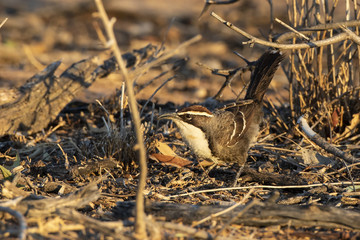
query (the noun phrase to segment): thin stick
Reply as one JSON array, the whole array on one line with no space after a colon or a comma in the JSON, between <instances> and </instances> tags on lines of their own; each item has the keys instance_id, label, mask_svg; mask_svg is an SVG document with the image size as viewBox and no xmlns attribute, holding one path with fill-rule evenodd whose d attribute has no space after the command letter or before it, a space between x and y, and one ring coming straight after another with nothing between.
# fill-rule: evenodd
<instances>
[{"instance_id":1,"label":"thin stick","mask_svg":"<svg viewBox=\"0 0 360 240\"><path fill-rule=\"evenodd\" d=\"M30 45L24 44L23 47L24 52L27 57L29 61L37 70L42 71L46 66L41 63L41 62L37 60L35 56L34 56L32 51L30 47L28 46Z\"/></svg>"},{"instance_id":2,"label":"thin stick","mask_svg":"<svg viewBox=\"0 0 360 240\"><path fill-rule=\"evenodd\" d=\"M191 192L182 194L172 195L166 197L173 198L187 196L193 195L196 194L214 192L224 191L239 190L250 189L252 188L257 189L261 188L270 189L293 189L310 188L324 186L332 186L347 185L351 185L355 184L356 185L360 185L360 182L351 182L346 181L346 182L327 183L327 184L323 183L304 185L290 185L282 186L262 185L251 186L237 187L219 188L213 189L209 189Z\"/></svg>"},{"instance_id":3,"label":"thin stick","mask_svg":"<svg viewBox=\"0 0 360 240\"><path fill-rule=\"evenodd\" d=\"M221 235L221 233L237 219L238 219L246 212L255 205L259 204L259 201L256 199L255 199L248 204L235 216L230 219L227 223L222 226L221 230L217 232L215 236L215 240L218 239L219 235ZM254 189L251 189L248 194L245 195L242 201L242 202L246 200L246 199L250 197L250 195Z\"/></svg>"},{"instance_id":4,"label":"thin stick","mask_svg":"<svg viewBox=\"0 0 360 240\"><path fill-rule=\"evenodd\" d=\"M200 40L201 40L202 36L199 34L182 43L174 49L162 55L158 58L151 62L150 62L147 64L138 69L135 69L132 73L131 71L130 76L136 76L142 73L147 71L151 68L155 66L178 53L183 49L196 42Z\"/></svg>"},{"instance_id":5,"label":"thin stick","mask_svg":"<svg viewBox=\"0 0 360 240\"><path fill-rule=\"evenodd\" d=\"M139 156L140 174L136 200L136 210L135 231L136 237L140 239L145 239L147 235L146 234L146 229L144 207L143 194L146 184L147 171L146 152L144 144L143 134L141 130L140 119L134 92L132 82L128 75L126 67L121 55L120 49L116 43L116 40L113 29L113 25L116 21L113 17L110 22L101 0L95 0L96 5L99 12L102 20L114 54L124 78L125 79L127 94L129 98L129 104L134 125L136 134L137 142L137 148Z\"/></svg>"},{"instance_id":6,"label":"thin stick","mask_svg":"<svg viewBox=\"0 0 360 240\"><path fill-rule=\"evenodd\" d=\"M311 141L315 142L318 146L322 148L328 152L344 160L349 163L360 162L360 160L347 153L342 151L334 146L327 142L311 129L306 120L304 116L301 116L297 121L300 125L305 134L308 136Z\"/></svg>"},{"instance_id":7,"label":"thin stick","mask_svg":"<svg viewBox=\"0 0 360 240\"><path fill-rule=\"evenodd\" d=\"M70 164L69 163L67 154L66 154L60 144L58 143L57 145L61 151L63 155L65 160L65 164L64 164L66 169L68 169Z\"/></svg>"},{"instance_id":8,"label":"thin stick","mask_svg":"<svg viewBox=\"0 0 360 240\"><path fill-rule=\"evenodd\" d=\"M162 83L154 92L148 99L142 108L141 112L140 110L140 115L142 115L142 114L145 109L147 105L152 99L160 89L164 86L170 81L176 77L177 76L173 76L169 78Z\"/></svg>"},{"instance_id":9,"label":"thin stick","mask_svg":"<svg viewBox=\"0 0 360 240\"><path fill-rule=\"evenodd\" d=\"M275 18L275 21L279 23L283 26L287 28L293 32L300 37L304 38L305 40L310 41L310 38L309 38L300 32L290 26L279 19L277 18Z\"/></svg>"},{"instance_id":10,"label":"thin stick","mask_svg":"<svg viewBox=\"0 0 360 240\"><path fill-rule=\"evenodd\" d=\"M358 36L353 32L344 26L341 26L341 30L342 30L346 33L348 34L352 41L353 41L357 44L359 45L360 43L360 37Z\"/></svg>"},{"instance_id":11,"label":"thin stick","mask_svg":"<svg viewBox=\"0 0 360 240\"><path fill-rule=\"evenodd\" d=\"M346 33L341 33L333 37L322 40L309 42L308 43L288 44L283 44L271 42L257 38L239 28L235 26L231 23L225 20L213 12L212 11L211 15L228 27L238 33L244 36L249 39L251 40L247 42L243 42L243 44L252 44L257 43L265 46L277 48L282 49L304 49L317 47L329 45L349 39L351 37Z\"/></svg>"},{"instance_id":12,"label":"thin stick","mask_svg":"<svg viewBox=\"0 0 360 240\"><path fill-rule=\"evenodd\" d=\"M26 238L26 221L23 215L19 212L8 207L2 206L0 206L0 211L9 213L9 214L13 216L17 219L19 226L18 236L20 240L25 240Z\"/></svg>"},{"instance_id":13,"label":"thin stick","mask_svg":"<svg viewBox=\"0 0 360 240\"><path fill-rule=\"evenodd\" d=\"M125 124L124 115L124 101L125 95L124 97L125 93L125 85L123 81L121 88L121 92L120 105L120 130L123 131L124 131L124 122Z\"/></svg>"},{"instance_id":14,"label":"thin stick","mask_svg":"<svg viewBox=\"0 0 360 240\"><path fill-rule=\"evenodd\" d=\"M220 216L226 213L231 211L237 207L245 203L245 202L250 196L254 191L254 189L250 189L250 190L244 197L241 201L233 205L226 209L211 215L200 220L192 224L192 228L193 227L197 226L207 221L212 219L213 218Z\"/></svg>"},{"instance_id":15,"label":"thin stick","mask_svg":"<svg viewBox=\"0 0 360 240\"><path fill-rule=\"evenodd\" d=\"M315 32L316 31L323 31L331 29L337 29L342 27L340 26L351 27L355 27L360 26L360 21L358 20L352 20L350 21L339 22L333 23L319 24L311 27L299 29L297 29L297 31L302 33L303 34L311 34ZM283 42L296 36L297 34L293 32L288 32L281 34L275 38L276 42Z\"/></svg>"},{"instance_id":16,"label":"thin stick","mask_svg":"<svg viewBox=\"0 0 360 240\"><path fill-rule=\"evenodd\" d=\"M5 24L8 19L9 18L5 18L0 24L0 28Z\"/></svg>"}]
</instances>

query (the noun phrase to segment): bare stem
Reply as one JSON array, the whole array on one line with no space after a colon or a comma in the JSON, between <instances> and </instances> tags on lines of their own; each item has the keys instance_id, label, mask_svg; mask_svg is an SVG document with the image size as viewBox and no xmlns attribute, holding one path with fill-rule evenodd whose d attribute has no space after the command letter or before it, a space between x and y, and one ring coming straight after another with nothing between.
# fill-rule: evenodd
<instances>
[{"instance_id":1,"label":"bare stem","mask_svg":"<svg viewBox=\"0 0 360 240\"><path fill-rule=\"evenodd\" d=\"M253 44L255 43L270 47L272 47L280 49L304 49L317 47L324 46L336 43L351 38L347 33L341 33L329 38L323 40L307 42L308 43L286 44L282 44L263 40L253 36L252 35L237 27L231 23L225 20L216 14L217 13L212 12L211 15L228 27L238 33L244 36L250 40L247 42L242 43L245 44Z\"/></svg>"},{"instance_id":2,"label":"bare stem","mask_svg":"<svg viewBox=\"0 0 360 240\"><path fill-rule=\"evenodd\" d=\"M360 160L347 153L342 151L331 144L327 142L315 132L311 129L306 120L304 116L301 116L297 121L300 125L305 134L310 138L310 140L314 142L319 146L325 150L342 159L349 163L360 162Z\"/></svg>"},{"instance_id":3,"label":"bare stem","mask_svg":"<svg viewBox=\"0 0 360 240\"><path fill-rule=\"evenodd\" d=\"M102 20L113 51L115 57L120 67L120 69L125 80L126 87L126 91L129 98L129 104L134 125L136 134L137 142L137 147L139 154L140 173L139 182L136 199L136 211L135 232L137 239L146 239L146 229L144 208L143 193L146 183L147 171L146 152L144 144L143 134L141 130L141 123L134 92L133 87L132 81L129 77L125 64L121 56L120 50L117 44L113 29L113 24L115 23L115 19L113 17L110 22L101 0L95 0L100 16Z\"/></svg>"},{"instance_id":4,"label":"bare stem","mask_svg":"<svg viewBox=\"0 0 360 240\"><path fill-rule=\"evenodd\" d=\"M9 18L5 18L0 24L0 28L5 24L8 19Z\"/></svg>"}]
</instances>

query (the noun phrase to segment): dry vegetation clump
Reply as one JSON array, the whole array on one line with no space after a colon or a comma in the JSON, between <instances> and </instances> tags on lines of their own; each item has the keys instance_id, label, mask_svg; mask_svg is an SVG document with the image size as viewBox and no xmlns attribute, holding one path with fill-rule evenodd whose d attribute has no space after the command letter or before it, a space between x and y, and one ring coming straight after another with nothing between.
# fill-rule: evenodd
<instances>
[{"instance_id":1,"label":"dry vegetation clump","mask_svg":"<svg viewBox=\"0 0 360 240\"><path fill-rule=\"evenodd\" d=\"M300 116L307 113L309 116L309 122L313 126L314 130L334 144L359 144L359 113L360 109L359 100L360 93L359 62L359 48L356 41L349 40L345 40L316 48L302 49L292 50L289 57L290 61L288 65L284 68L290 81L289 92L290 90L290 102L291 116L294 122ZM290 5L289 10L290 25L299 29L304 29L304 38L300 37L292 38L290 41L295 44L301 42L308 40L311 42L325 40L349 31L358 36L358 27L350 29L352 25L350 21L349 23L335 21L338 2L336 1L332 6L327 2L325 6L325 14L320 14L320 5L304 3L299 7L299 13L298 16ZM346 11L346 19L357 19L359 13L356 7L352 12L349 7ZM278 36L277 40L282 41L282 36Z\"/></svg>"},{"instance_id":2,"label":"dry vegetation clump","mask_svg":"<svg viewBox=\"0 0 360 240\"><path fill-rule=\"evenodd\" d=\"M268 94L265 105L265 117L258 140L249 153L247 164L238 180L238 187L231 187L239 166L235 164L219 165L208 173L207 162L196 158L185 145L173 123L158 122L157 117L163 112L172 112L181 107L171 102L176 88L190 78L202 77L197 71L201 68L223 78L214 95L201 103L209 107L228 102L222 98L225 91L232 93L235 99L241 99L254 64L238 53L245 63L231 69L220 69L201 63L197 65L183 52L202 38L198 35L172 48L166 48L166 41L158 46L150 44L122 55L136 97L149 90L150 98L137 100L141 123L141 127L136 129L125 84L112 95L90 103L75 101L67 104L43 131L29 134L25 131L1 136L0 155L2 173L0 210L3 214L1 219L0 238L16 237L32 239L72 239L76 238L97 239L133 239L137 220L144 224L148 239L183 239L296 238L359 238L359 196L360 120L359 29L360 23L357 2L346 5L344 20L338 1L291 1L287 1L288 21L276 20L273 11L268 40L255 37L212 12L216 19L246 38L242 43L243 50L249 46L262 50L269 47L281 48L288 57L282 64L282 70L288 82L288 99L282 95ZM119 64L112 49L107 51L106 59L87 68L77 62L57 78L54 68L47 79L56 80L80 72L76 79L91 77L91 82L114 75L121 79ZM145 189L140 189L145 199L136 199L140 178L139 144L136 138L136 131L143 133L147 156L147 174ZM297 123L301 116L321 138L309 137L306 127ZM154 96L161 90L171 97L168 103L159 105ZM145 202L145 216L139 220L136 214L139 202ZM106 48L107 41L98 26L97 31ZM275 34L275 21L287 27L276 30L281 34ZM7 105L0 102L0 110L5 111ZM173 88L165 88L169 84L173 84ZM192 88L185 83L184 89ZM214 1L205 1L209 6Z\"/></svg>"}]
</instances>

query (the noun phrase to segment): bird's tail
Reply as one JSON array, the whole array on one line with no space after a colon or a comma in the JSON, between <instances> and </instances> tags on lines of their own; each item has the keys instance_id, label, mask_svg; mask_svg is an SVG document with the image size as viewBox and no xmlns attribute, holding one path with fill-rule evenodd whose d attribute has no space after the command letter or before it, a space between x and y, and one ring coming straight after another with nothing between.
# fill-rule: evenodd
<instances>
[{"instance_id":1,"label":"bird's tail","mask_svg":"<svg viewBox=\"0 0 360 240\"><path fill-rule=\"evenodd\" d=\"M251 80L247 91L244 99L251 99L258 102L262 101L265 93L270 84L275 73L284 57L280 50L269 50L263 54L257 62L256 67L251 77Z\"/></svg>"}]
</instances>

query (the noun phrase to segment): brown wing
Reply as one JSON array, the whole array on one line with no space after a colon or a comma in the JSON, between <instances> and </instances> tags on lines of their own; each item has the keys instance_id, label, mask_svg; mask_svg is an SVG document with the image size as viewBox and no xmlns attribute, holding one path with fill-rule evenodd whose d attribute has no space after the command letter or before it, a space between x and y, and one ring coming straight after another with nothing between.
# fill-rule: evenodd
<instances>
[{"instance_id":1,"label":"brown wing","mask_svg":"<svg viewBox=\"0 0 360 240\"><path fill-rule=\"evenodd\" d=\"M235 126L232 133L229 138L228 144L226 145L230 147L234 145L244 136L248 129L251 124L255 119L253 118L255 113L257 112L256 107L260 105L257 104L252 102L253 103L250 103L232 108L229 108L235 116L233 126Z\"/></svg>"},{"instance_id":2,"label":"brown wing","mask_svg":"<svg viewBox=\"0 0 360 240\"><path fill-rule=\"evenodd\" d=\"M239 108L243 106L248 105L254 102L254 100L250 99L246 99L248 100L242 100L228 104L218 109L221 110L229 110L233 112L237 112L239 109Z\"/></svg>"},{"instance_id":3,"label":"brown wing","mask_svg":"<svg viewBox=\"0 0 360 240\"><path fill-rule=\"evenodd\" d=\"M226 146L230 147L234 145L238 142L238 140L244 133L246 129L246 124L245 115L243 112L239 111L237 115L235 115L232 125L232 131L226 144Z\"/></svg>"}]
</instances>

